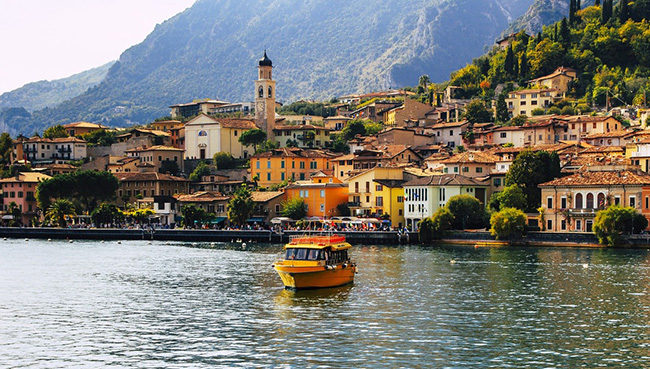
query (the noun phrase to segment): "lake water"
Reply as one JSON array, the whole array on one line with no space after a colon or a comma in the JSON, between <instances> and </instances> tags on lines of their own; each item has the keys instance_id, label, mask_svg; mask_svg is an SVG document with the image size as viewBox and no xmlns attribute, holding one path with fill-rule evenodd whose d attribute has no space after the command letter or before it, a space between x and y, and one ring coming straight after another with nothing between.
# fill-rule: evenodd
<instances>
[{"instance_id":1,"label":"lake water","mask_svg":"<svg viewBox=\"0 0 650 369\"><path fill-rule=\"evenodd\" d=\"M531 249L397 246L355 247L352 255L360 267L354 285L335 289L295 292L284 290L270 264L281 254L281 245L250 245L244 250L235 244L213 244L75 241L0 240L0 368L189 368L276 367L387 368L573 368L582 367L641 368L650 366L650 251L644 250L568 249L535 248Z\"/></svg>"}]
</instances>

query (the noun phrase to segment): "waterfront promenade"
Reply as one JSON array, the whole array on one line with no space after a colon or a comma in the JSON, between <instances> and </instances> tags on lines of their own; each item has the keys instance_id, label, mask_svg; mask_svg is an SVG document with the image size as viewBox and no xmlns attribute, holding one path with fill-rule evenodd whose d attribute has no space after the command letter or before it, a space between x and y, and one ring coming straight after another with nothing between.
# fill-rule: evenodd
<instances>
[{"instance_id":1,"label":"waterfront promenade","mask_svg":"<svg viewBox=\"0 0 650 369\"><path fill-rule=\"evenodd\" d=\"M284 231L280 233L269 230L234 230L152 229L80 228L22 228L0 227L0 237L11 238L56 239L117 240L147 240L170 241L205 242L232 242L287 243L291 235L314 234L322 233L318 231ZM598 247L598 241L593 233L543 232L529 232L525 237L514 244L526 246L561 246ZM418 233L401 233L393 231L336 231L337 234L345 235L348 242L359 245L384 244L394 245L419 243ZM479 242L491 242L496 240L489 232L469 232L458 231L449 233L445 238L434 243L449 243L473 245ZM647 247L650 243L647 236L630 238L631 243L637 247Z\"/></svg>"}]
</instances>

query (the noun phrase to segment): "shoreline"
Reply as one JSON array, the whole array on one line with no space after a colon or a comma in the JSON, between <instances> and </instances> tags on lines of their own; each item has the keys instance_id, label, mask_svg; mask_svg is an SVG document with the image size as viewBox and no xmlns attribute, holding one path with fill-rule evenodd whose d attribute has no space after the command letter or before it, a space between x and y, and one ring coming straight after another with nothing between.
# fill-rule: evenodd
<instances>
[{"instance_id":1,"label":"shoreline","mask_svg":"<svg viewBox=\"0 0 650 369\"><path fill-rule=\"evenodd\" d=\"M157 229L153 230L104 228L79 229L75 228L26 228L0 227L0 237L7 238L60 239L78 240L82 239L93 240L134 240L208 242L251 242L281 244L288 243L290 236L309 234L321 234L321 231L285 231L278 233L268 230L215 230ZM497 240L487 232L469 232L457 231L450 233L447 237L431 242L428 246L443 244L463 245L476 248L511 247L565 247L588 248L608 248L600 244L594 234L588 233L530 232L526 237L511 243ZM410 245L419 244L418 233L410 233L402 234L395 231L343 231L334 233L344 235L349 243L361 245ZM650 237L633 236L628 238L628 244L619 247L624 248L650 248Z\"/></svg>"}]
</instances>

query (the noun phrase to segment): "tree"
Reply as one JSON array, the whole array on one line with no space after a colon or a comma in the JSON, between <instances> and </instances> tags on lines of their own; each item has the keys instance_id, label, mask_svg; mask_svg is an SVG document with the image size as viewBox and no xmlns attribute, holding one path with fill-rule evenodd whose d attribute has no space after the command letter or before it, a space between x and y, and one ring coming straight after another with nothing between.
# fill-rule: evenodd
<instances>
[{"instance_id":1,"label":"tree","mask_svg":"<svg viewBox=\"0 0 650 369\"><path fill-rule=\"evenodd\" d=\"M341 133L344 139L348 140L352 139L358 135L365 136L366 134L366 128L363 120L352 120L344 127Z\"/></svg>"},{"instance_id":2,"label":"tree","mask_svg":"<svg viewBox=\"0 0 650 369\"><path fill-rule=\"evenodd\" d=\"M506 186L502 191L494 193L490 201L490 207L497 211L506 208L514 208L524 210L527 208L527 204L526 197L522 190L519 186L515 185Z\"/></svg>"},{"instance_id":3,"label":"tree","mask_svg":"<svg viewBox=\"0 0 650 369\"><path fill-rule=\"evenodd\" d=\"M509 45L506 51L506 55L504 61L504 69L507 75L507 76L511 77L514 76L514 72L515 56L511 45Z\"/></svg>"},{"instance_id":4,"label":"tree","mask_svg":"<svg viewBox=\"0 0 650 369\"><path fill-rule=\"evenodd\" d=\"M192 228L199 224L209 221L214 218L214 214L206 212L203 208L195 206L197 204L190 204L182 206L181 210L181 214L183 218L182 222L184 226Z\"/></svg>"},{"instance_id":5,"label":"tree","mask_svg":"<svg viewBox=\"0 0 650 369\"><path fill-rule=\"evenodd\" d=\"M160 173L168 173L172 175L178 175L180 169L176 161L169 160L165 160L161 162L159 170Z\"/></svg>"},{"instance_id":6,"label":"tree","mask_svg":"<svg viewBox=\"0 0 650 369\"><path fill-rule=\"evenodd\" d=\"M523 115L518 115L515 117L511 119L510 124L513 126L521 126L525 124L527 122L528 118L527 116L522 114Z\"/></svg>"},{"instance_id":7,"label":"tree","mask_svg":"<svg viewBox=\"0 0 650 369\"><path fill-rule=\"evenodd\" d=\"M375 135L383 130L384 128L383 124L379 123L371 122L367 122L364 124L366 132L365 135L367 136L371 136Z\"/></svg>"},{"instance_id":8,"label":"tree","mask_svg":"<svg viewBox=\"0 0 650 369\"><path fill-rule=\"evenodd\" d=\"M548 114L560 115L561 113L561 112L560 108L554 106L550 108L547 111Z\"/></svg>"},{"instance_id":9,"label":"tree","mask_svg":"<svg viewBox=\"0 0 650 369\"><path fill-rule=\"evenodd\" d=\"M442 238L452 226L455 217L447 207L441 207L431 217L423 219L418 225L419 233L419 238L421 243L428 243L436 239Z\"/></svg>"},{"instance_id":10,"label":"tree","mask_svg":"<svg viewBox=\"0 0 650 369\"><path fill-rule=\"evenodd\" d=\"M609 246L618 246L621 242L621 236L640 232L647 228L648 223L645 217L637 212L635 208L629 207L624 207L613 205L604 210L599 211L596 215L593 227L595 233L598 238L600 243Z\"/></svg>"},{"instance_id":11,"label":"tree","mask_svg":"<svg viewBox=\"0 0 650 369\"><path fill-rule=\"evenodd\" d=\"M419 79L419 86L422 86L424 90L426 90L430 82L430 80L429 76L425 74L426 75L421 75Z\"/></svg>"},{"instance_id":12,"label":"tree","mask_svg":"<svg viewBox=\"0 0 650 369\"><path fill-rule=\"evenodd\" d=\"M193 172L189 175L188 179L192 182L199 182L203 176L210 175L211 171L210 172L210 168L204 161L200 161L197 165Z\"/></svg>"},{"instance_id":13,"label":"tree","mask_svg":"<svg viewBox=\"0 0 650 369\"><path fill-rule=\"evenodd\" d=\"M299 197L293 197L282 202L282 210L281 212L282 216L297 220L301 219L305 217L307 213L307 206L303 198Z\"/></svg>"},{"instance_id":14,"label":"tree","mask_svg":"<svg viewBox=\"0 0 650 369\"><path fill-rule=\"evenodd\" d=\"M54 225L65 228L67 224L67 220L66 219L76 215L76 210L74 204L70 200L64 199L56 199L47 209L45 216L46 220L50 221Z\"/></svg>"},{"instance_id":15,"label":"tree","mask_svg":"<svg viewBox=\"0 0 650 369\"><path fill-rule=\"evenodd\" d=\"M91 213L91 217L93 221L96 225L118 223L124 222L124 215L120 209L118 209L116 205L111 203L102 203L99 207L95 208Z\"/></svg>"},{"instance_id":16,"label":"tree","mask_svg":"<svg viewBox=\"0 0 650 369\"><path fill-rule=\"evenodd\" d=\"M516 185L520 187L525 195L528 202L525 212L532 213L541 203L541 191L537 185L551 180L560 176L560 164L558 155L554 152L525 150L518 155L513 162L506 176L505 182L506 186Z\"/></svg>"},{"instance_id":17,"label":"tree","mask_svg":"<svg viewBox=\"0 0 650 369\"><path fill-rule=\"evenodd\" d=\"M228 217L231 222L240 225L245 224L252 212L255 204L252 198L251 192L245 184L241 184L243 185L235 191L234 195L230 201L228 207Z\"/></svg>"},{"instance_id":18,"label":"tree","mask_svg":"<svg viewBox=\"0 0 650 369\"><path fill-rule=\"evenodd\" d=\"M227 152L216 152L213 157L213 162L216 169L231 169L236 167L236 161L232 154Z\"/></svg>"},{"instance_id":19,"label":"tree","mask_svg":"<svg viewBox=\"0 0 650 369\"><path fill-rule=\"evenodd\" d=\"M601 24L605 24L609 21L612 16L613 12L613 0L603 0L603 3L601 9Z\"/></svg>"},{"instance_id":20,"label":"tree","mask_svg":"<svg viewBox=\"0 0 650 369\"><path fill-rule=\"evenodd\" d=\"M149 218L150 216L155 214L156 213L152 210L154 209L146 208L143 208L139 209L134 209L126 212L125 215L126 216L133 219L136 222L140 224L144 224Z\"/></svg>"},{"instance_id":21,"label":"tree","mask_svg":"<svg viewBox=\"0 0 650 369\"><path fill-rule=\"evenodd\" d=\"M55 125L57 126L53 126L46 129L43 134L43 138L53 139L56 138L62 138L69 137L68 133L62 125Z\"/></svg>"},{"instance_id":22,"label":"tree","mask_svg":"<svg viewBox=\"0 0 650 369\"><path fill-rule=\"evenodd\" d=\"M254 151L257 152L257 146L264 143L267 138L266 132L260 129L255 128L244 132L240 135L238 140L242 145L247 146L253 146Z\"/></svg>"},{"instance_id":23,"label":"tree","mask_svg":"<svg viewBox=\"0 0 650 369\"><path fill-rule=\"evenodd\" d=\"M628 20L630 16L629 9L628 0L622 0L619 2L618 9L618 17L621 24L623 24Z\"/></svg>"},{"instance_id":24,"label":"tree","mask_svg":"<svg viewBox=\"0 0 650 369\"><path fill-rule=\"evenodd\" d=\"M504 123L508 121L510 119L506 99L507 94L505 92L501 92L503 93L500 93L497 99L496 108L496 121L500 123Z\"/></svg>"},{"instance_id":25,"label":"tree","mask_svg":"<svg viewBox=\"0 0 650 369\"><path fill-rule=\"evenodd\" d=\"M575 109L570 105L565 105L561 110L561 114L564 115L574 115L575 113Z\"/></svg>"},{"instance_id":26,"label":"tree","mask_svg":"<svg viewBox=\"0 0 650 369\"><path fill-rule=\"evenodd\" d=\"M521 79L526 79L528 76L529 70L529 66L526 53L524 52L523 52L519 61L519 75Z\"/></svg>"},{"instance_id":27,"label":"tree","mask_svg":"<svg viewBox=\"0 0 650 369\"><path fill-rule=\"evenodd\" d=\"M10 136L8 132L3 132L0 136L0 162L5 165L10 164L11 156L13 149L13 141ZM21 159L23 158L18 158Z\"/></svg>"},{"instance_id":28,"label":"tree","mask_svg":"<svg viewBox=\"0 0 650 369\"><path fill-rule=\"evenodd\" d=\"M484 207L478 199L470 195L455 195L450 198L447 203L446 206L453 215L454 219L452 226L453 229L477 229L486 227L488 219L488 217Z\"/></svg>"},{"instance_id":29,"label":"tree","mask_svg":"<svg viewBox=\"0 0 650 369\"><path fill-rule=\"evenodd\" d=\"M114 199L117 190L119 186L119 182L115 176L111 173L106 171L83 170L67 174L60 174L45 180L39 184L36 190L36 195L40 208L45 209L49 208L53 199L68 199L78 201L83 207L87 213L94 209L99 201L108 201Z\"/></svg>"},{"instance_id":30,"label":"tree","mask_svg":"<svg viewBox=\"0 0 650 369\"><path fill-rule=\"evenodd\" d=\"M465 111L464 115L465 119L471 123L477 123L490 122L492 119L492 114L490 110L486 106L482 100L474 99L465 107Z\"/></svg>"},{"instance_id":31,"label":"tree","mask_svg":"<svg viewBox=\"0 0 650 369\"><path fill-rule=\"evenodd\" d=\"M22 212L16 202L13 201L8 204L7 211L7 215L11 215L13 217L8 223L8 225L13 227L17 227L22 225Z\"/></svg>"},{"instance_id":32,"label":"tree","mask_svg":"<svg viewBox=\"0 0 650 369\"><path fill-rule=\"evenodd\" d=\"M117 131L101 130L98 130L81 135L81 138L88 142L88 146L109 146L116 142Z\"/></svg>"},{"instance_id":33,"label":"tree","mask_svg":"<svg viewBox=\"0 0 650 369\"><path fill-rule=\"evenodd\" d=\"M545 114L545 112L543 108L534 108L531 112L532 116L540 116Z\"/></svg>"},{"instance_id":34,"label":"tree","mask_svg":"<svg viewBox=\"0 0 650 369\"><path fill-rule=\"evenodd\" d=\"M510 239L521 236L525 228L527 217L521 210L513 208L504 208L504 209L493 214L490 219L490 227L491 225L490 233L498 239Z\"/></svg>"}]
</instances>

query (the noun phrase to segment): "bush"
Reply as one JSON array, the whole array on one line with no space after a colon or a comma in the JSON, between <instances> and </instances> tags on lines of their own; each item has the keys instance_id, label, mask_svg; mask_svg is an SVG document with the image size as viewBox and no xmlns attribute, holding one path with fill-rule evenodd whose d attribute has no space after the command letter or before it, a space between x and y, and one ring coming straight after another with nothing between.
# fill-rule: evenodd
<instances>
[{"instance_id":1,"label":"bush","mask_svg":"<svg viewBox=\"0 0 650 369\"><path fill-rule=\"evenodd\" d=\"M547 110L548 115L549 114L556 115L560 115L561 113L561 109L555 106L552 107Z\"/></svg>"},{"instance_id":2,"label":"bush","mask_svg":"<svg viewBox=\"0 0 650 369\"><path fill-rule=\"evenodd\" d=\"M536 108L531 111L532 116L540 116L545 114L545 113L544 109L540 108Z\"/></svg>"},{"instance_id":3,"label":"bush","mask_svg":"<svg viewBox=\"0 0 650 369\"><path fill-rule=\"evenodd\" d=\"M575 115L575 109L570 105L565 105L561 110L561 114L564 115Z\"/></svg>"},{"instance_id":4,"label":"bush","mask_svg":"<svg viewBox=\"0 0 650 369\"><path fill-rule=\"evenodd\" d=\"M455 216L445 207L438 209L431 217L423 219L418 225L419 233L419 238L421 243L428 243L436 239L442 238L451 227Z\"/></svg>"},{"instance_id":5,"label":"bush","mask_svg":"<svg viewBox=\"0 0 650 369\"><path fill-rule=\"evenodd\" d=\"M488 215L480 201L476 198L470 195L456 195L451 197L447 203L446 208L453 214L454 218L452 225L452 229L476 229L485 228L488 222Z\"/></svg>"},{"instance_id":6,"label":"bush","mask_svg":"<svg viewBox=\"0 0 650 369\"><path fill-rule=\"evenodd\" d=\"M599 211L596 216L594 223L594 232L598 238L600 243L612 247L621 244L622 235L626 235L634 233L639 233L648 227L648 222L646 218L631 207L623 207L615 205L603 210Z\"/></svg>"},{"instance_id":7,"label":"bush","mask_svg":"<svg viewBox=\"0 0 650 369\"><path fill-rule=\"evenodd\" d=\"M490 221L491 226L490 233L498 239L510 239L520 237L525 229L527 217L521 210L513 208L505 208L502 210L493 214L492 215Z\"/></svg>"}]
</instances>

